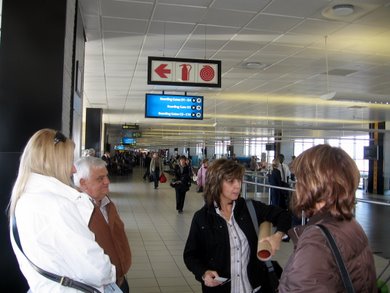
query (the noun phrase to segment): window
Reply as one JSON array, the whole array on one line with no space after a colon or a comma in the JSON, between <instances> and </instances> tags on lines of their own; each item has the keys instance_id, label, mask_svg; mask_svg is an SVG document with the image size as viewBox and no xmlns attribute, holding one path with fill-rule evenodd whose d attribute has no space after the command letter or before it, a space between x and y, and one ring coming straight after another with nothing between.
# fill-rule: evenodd
<instances>
[{"instance_id":1,"label":"window","mask_svg":"<svg viewBox=\"0 0 390 293\"><path fill-rule=\"evenodd\" d=\"M300 139L295 141L294 144L294 155L296 156L303 152L304 151L316 145L323 144L324 144L324 139L320 139L316 138L317 139Z\"/></svg>"},{"instance_id":2,"label":"window","mask_svg":"<svg viewBox=\"0 0 390 293\"><path fill-rule=\"evenodd\" d=\"M217 158L219 158L226 155L228 153L227 148L231 144L230 140L225 140L227 141L216 141L215 144L215 154Z\"/></svg>"},{"instance_id":3,"label":"window","mask_svg":"<svg viewBox=\"0 0 390 293\"><path fill-rule=\"evenodd\" d=\"M204 148L205 148L204 143L197 143L195 147L196 148L195 151L196 155L200 158L203 158L203 154Z\"/></svg>"},{"instance_id":4,"label":"window","mask_svg":"<svg viewBox=\"0 0 390 293\"><path fill-rule=\"evenodd\" d=\"M369 146L369 134L365 135L361 135L353 136L341 137L337 139L327 139L329 140L321 139L299 139L294 142L294 155L298 155L307 149L313 146L320 144L326 143L334 147L339 147L348 153L355 162L362 176L367 176L368 172L368 168L369 162L363 158L363 152L364 146Z\"/></svg>"},{"instance_id":5,"label":"window","mask_svg":"<svg viewBox=\"0 0 390 293\"><path fill-rule=\"evenodd\" d=\"M244 142L244 155L248 157L252 156L256 156L259 158L264 159L268 162L271 162L274 158L275 154L275 150L267 151L266 148L266 144L270 143L274 143L274 139L273 138L265 137L256 137L258 138L245 139ZM264 153L266 156L266 158L264 158Z\"/></svg>"}]
</instances>

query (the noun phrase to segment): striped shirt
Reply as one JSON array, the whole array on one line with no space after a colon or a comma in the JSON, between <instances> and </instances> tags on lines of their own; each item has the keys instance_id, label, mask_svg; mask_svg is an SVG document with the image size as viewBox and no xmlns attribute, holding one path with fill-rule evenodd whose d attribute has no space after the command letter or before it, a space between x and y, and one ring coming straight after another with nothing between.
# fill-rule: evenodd
<instances>
[{"instance_id":1,"label":"striped shirt","mask_svg":"<svg viewBox=\"0 0 390 293\"><path fill-rule=\"evenodd\" d=\"M245 235L238 225L233 216L234 212L235 202L233 202L232 213L230 218L227 222L228 231L229 235L230 246L231 264L231 293L237 292L246 293L252 292L252 288L249 281L247 271L247 267L249 262L250 252L249 244L247 239ZM216 206L216 211L220 216L224 218L220 210Z\"/></svg>"}]
</instances>

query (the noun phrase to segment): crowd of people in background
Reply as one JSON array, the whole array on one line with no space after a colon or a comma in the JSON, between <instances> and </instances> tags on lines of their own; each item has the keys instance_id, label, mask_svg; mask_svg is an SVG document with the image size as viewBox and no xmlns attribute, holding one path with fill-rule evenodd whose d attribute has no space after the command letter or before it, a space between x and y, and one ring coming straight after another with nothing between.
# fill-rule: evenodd
<instances>
[{"instance_id":1,"label":"crowd of people in background","mask_svg":"<svg viewBox=\"0 0 390 293\"><path fill-rule=\"evenodd\" d=\"M157 188L159 183L154 180L160 176L153 174L155 171L154 162L151 167L154 155L161 159L161 164L158 168L159 172L165 172L169 174L174 175L175 168L179 163L180 154L176 153L168 157L164 151L120 151L116 150L112 153L105 151L101 157L106 162L109 175L126 175L130 174L135 166L139 166L143 167L145 171L143 177L145 181L154 182ZM238 158L234 152L230 155L220 156L220 158L227 158L243 165L248 170L257 172L268 176L270 184L285 187L293 187L295 182L295 176L289 169L295 157L293 155L287 165L283 154L278 155L269 163L263 159L261 160L255 155L248 158ZM197 160L198 164L194 165L190 155L185 155L186 159L186 163L189 167L190 171L190 176L197 185L197 190L203 190L205 183L205 171L206 167L218 158L215 154L210 158L204 157ZM98 156L93 148L83 150L82 157L93 156ZM280 181L277 177L273 171L276 167L280 172ZM277 184L270 183L277 182Z\"/></svg>"}]
</instances>

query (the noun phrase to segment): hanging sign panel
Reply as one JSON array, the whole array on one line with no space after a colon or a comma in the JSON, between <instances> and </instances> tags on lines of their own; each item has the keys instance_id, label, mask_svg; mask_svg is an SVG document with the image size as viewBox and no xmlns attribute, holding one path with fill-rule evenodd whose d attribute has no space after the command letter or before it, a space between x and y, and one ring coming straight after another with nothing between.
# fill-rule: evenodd
<instances>
[{"instance_id":1,"label":"hanging sign panel","mask_svg":"<svg viewBox=\"0 0 390 293\"><path fill-rule=\"evenodd\" d=\"M203 120L203 96L194 96L174 95L170 95L154 94L146 93L145 98L145 118L154 118L177 119L182 119Z\"/></svg>"},{"instance_id":2,"label":"hanging sign panel","mask_svg":"<svg viewBox=\"0 0 390 293\"><path fill-rule=\"evenodd\" d=\"M211 87L221 87L221 61L217 60L191 59L176 58L156 57L148 57L148 84L165 85L188 86Z\"/></svg>"}]
</instances>

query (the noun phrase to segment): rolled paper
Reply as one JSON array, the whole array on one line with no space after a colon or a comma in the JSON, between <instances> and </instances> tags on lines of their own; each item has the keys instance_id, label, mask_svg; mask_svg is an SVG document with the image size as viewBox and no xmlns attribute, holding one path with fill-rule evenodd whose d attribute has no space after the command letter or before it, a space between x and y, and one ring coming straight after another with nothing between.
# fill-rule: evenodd
<instances>
[{"instance_id":1,"label":"rolled paper","mask_svg":"<svg viewBox=\"0 0 390 293\"><path fill-rule=\"evenodd\" d=\"M260 241L263 239L271 235L271 227L272 227L270 222L262 222L259 228L259 233L258 237L259 241L258 240L257 256L259 260L264 261L268 261L271 257L272 247L270 242L268 241Z\"/></svg>"},{"instance_id":2,"label":"rolled paper","mask_svg":"<svg viewBox=\"0 0 390 293\"><path fill-rule=\"evenodd\" d=\"M264 261L268 261L271 257L272 246L271 245L269 241L264 241L260 242L259 240L258 245L258 247L257 256L259 260Z\"/></svg>"}]
</instances>

